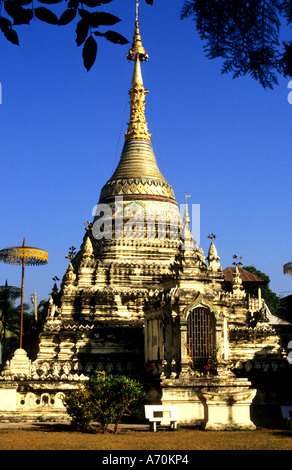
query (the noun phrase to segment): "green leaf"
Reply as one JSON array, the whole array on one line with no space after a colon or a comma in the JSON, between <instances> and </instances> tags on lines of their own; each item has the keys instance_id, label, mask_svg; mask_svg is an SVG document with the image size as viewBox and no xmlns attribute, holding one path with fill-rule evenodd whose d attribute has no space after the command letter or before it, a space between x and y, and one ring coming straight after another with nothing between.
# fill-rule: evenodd
<instances>
[{"instance_id":1,"label":"green leaf","mask_svg":"<svg viewBox=\"0 0 292 470\"><path fill-rule=\"evenodd\" d=\"M78 9L78 12L82 19L87 20L90 18L91 13L86 10L82 9Z\"/></svg>"},{"instance_id":2,"label":"green leaf","mask_svg":"<svg viewBox=\"0 0 292 470\"><path fill-rule=\"evenodd\" d=\"M35 15L39 20L50 24L54 24L57 25L59 21L56 15L48 9L44 7L39 7L34 10L35 11Z\"/></svg>"},{"instance_id":3,"label":"green leaf","mask_svg":"<svg viewBox=\"0 0 292 470\"><path fill-rule=\"evenodd\" d=\"M76 40L77 46L80 46L86 39L88 35L88 33L89 27L87 22L85 19L81 19L77 24L76 33L77 35Z\"/></svg>"},{"instance_id":4,"label":"green leaf","mask_svg":"<svg viewBox=\"0 0 292 470\"><path fill-rule=\"evenodd\" d=\"M89 7L97 7L102 5L103 4L109 3L113 0L83 0L82 3Z\"/></svg>"},{"instance_id":5,"label":"green leaf","mask_svg":"<svg viewBox=\"0 0 292 470\"><path fill-rule=\"evenodd\" d=\"M79 2L79 0L70 0L68 4L68 8L78 8Z\"/></svg>"},{"instance_id":6,"label":"green leaf","mask_svg":"<svg viewBox=\"0 0 292 470\"><path fill-rule=\"evenodd\" d=\"M93 27L97 27L103 25L108 26L113 25L121 21L119 18L114 15L108 13L102 12L94 12L96 13L91 13L88 22L89 25Z\"/></svg>"},{"instance_id":7,"label":"green leaf","mask_svg":"<svg viewBox=\"0 0 292 470\"><path fill-rule=\"evenodd\" d=\"M12 24L10 20L4 17L1 17L0 20L0 28L3 32L4 31L8 29L11 28Z\"/></svg>"},{"instance_id":8,"label":"green leaf","mask_svg":"<svg viewBox=\"0 0 292 470\"><path fill-rule=\"evenodd\" d=\"M92 36L89 36L85 42L84 45L82 55L84 63L85 68L89 71L94 63L96 58L97 50L97 44L95 40Z\"/></svg>"},{"instance_id":9,"label":"green leaf","mask_svg":"<svg viewBox=\"0 0 292 470\"><path fill-rule=\"evenodd\" d=\"M17 4L18 3L21 5L27 6L28 4L32 3L32 0L17 0Z\"/></svg>"},{"instance_id":10,"label":"green leaf","mask_svg":"<svg viewBox=\"0 0 292 470\"><path fill-rule=\"evenodd\" d=\"M76 9L68 9L64 11L59 19L58 24L59 26L68 24L69 23L76 17Z\"/></svg>"},{"instance_id":11,"label":"green leaf","mask_svg":"<svg viewBox=\"0 0 292 470\"><path fill-rule=\"evenodd\" d=\"M119 44L124 45L129 43L129 42L125 37L120 34L116 32L110 30L102 34L107 40L115 44Z\"/></svg>"},{"instance_id":12,"label":"green leaf","mask_svg":"<svg viewBox=\"0 0 292 470\"><path fill-rule=\"evenodd\" d=\"M12 43L16 45L19 45L19 42L17 33L12 29L9 29L4 32L4 36Z\"/></svg>"},{"instance_id":13,"label":"green leaf","mask_svg":"<svg viewBox=\"0 0 292 470\"><path fill-rule=\"evenodd\" d=\"M19 9L20 8L21 8L19 4L13 1L4 1L4 7L9 16L10 16L13 18L18 13Z\"/></svg>"},{"instance_id":14,"label":"green leaf","mask_svg":"<svg viewBox=\"0 0 292 470\"><path fill-rule=\"evenodd\" d=\"M15 25L28 24L29 24L33 17L33 11L30 9L23 9L21 13L16 17L15 16L13 24Z\"/></svg>"},{"instance_id":15,"label":"green leaf","mask_svg":"<svg viewBox=\"0 0 292 470\"><path fill-rule=\"evenodd\" d=\"M56 4L61 2L63 0L37 0L41 3L48 4Z\"/></svg>"},{"instance_id":16,"label":"green leaf","mask_svg":"<svg viewBox=\"0 0 292 470\"><path fill-rule=\"evenodd\" d=\"M4 7L9 16L13 17L14 23L15 25L28 24L33 17L33 13L31 9L25 9L15 1L10 0L12 1L5 1L4 3Z\"/></svg>"}]
</instances>

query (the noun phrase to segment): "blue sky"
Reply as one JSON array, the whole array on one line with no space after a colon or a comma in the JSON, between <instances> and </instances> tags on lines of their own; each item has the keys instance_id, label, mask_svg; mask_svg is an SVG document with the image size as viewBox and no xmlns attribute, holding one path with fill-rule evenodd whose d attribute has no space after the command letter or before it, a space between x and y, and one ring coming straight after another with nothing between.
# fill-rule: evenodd
<instances>
[{"instance_id":1,"label":"blue sky","mask_svg":"<svg viewBox=\"0 0 292 470\"><path fill-rule=\"evenodd\" d=\"M232 264L233 253L243 257L244 265L253 265L270 276L270 287L278 294L292 292L292 278L283 274L283 264L292 260L291 223L292 170L291 165L292 106L288 102L288 80L281 78L275 90L265 90L249 77L234 79L229 75L221 75L221 60L210 61L204 56L203 45L190 19L181 21L179 17L182 1L155 0L152 7L140 0L140 27L143 43L149 55L149 61L142 66L144 85L148 89L146 115L159 168L173 188L179 205L184 203L185 193L190 194L189 204L200 204L200 245L207 255L209 244L208 233L217 234L215 243L224 269ZM2 102L0 106L1 162L0 248L21 244L25 236L27 245L39 247L49 252L49 262L47 266L27 267L25 277L25 302L35 290L39 300L47 299L52 288L54 275L62 278L69 264L65 257L72 244L79 250L84 233L84 223L92 218L92 208L98 201L101 188L111 175L119 159L129 116L128 92L134 66L125 59L129 46L113 45L100 37L96 63L88 73L83 66L82 51L75 43L76 22L60 28L36 21L33 25L17 27L21 45L17 47L0 37L0 80L2 87ZM99 10L112 12L123 20L112 28L132 41L135 12L135 0L116 0ZM21 268L0 263L0 284L21 285Z\"/></svg>"}]
</instances>

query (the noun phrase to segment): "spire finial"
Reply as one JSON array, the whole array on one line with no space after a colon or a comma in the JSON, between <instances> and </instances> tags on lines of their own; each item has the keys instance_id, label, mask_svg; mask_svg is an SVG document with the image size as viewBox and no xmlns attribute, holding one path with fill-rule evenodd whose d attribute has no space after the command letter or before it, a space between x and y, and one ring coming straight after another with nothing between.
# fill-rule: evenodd
<instances>
[{"instance_id":1,"label":"spire finial","mask_svg":"<svg viewBox=\"0 0 292 470\"><path fill-rule=\"evenodd\" d=\"M128 124L128 129L125 135L125 140L136 139L150 141L151 135L148 130L144 109L145 109L145 97L148 92L149 91L144 89L140 62L148 61L148 56L142 44L139 28L138 13L139 0L136 0L136 16L135 29L132 46L127 55L128 60L135 62L133 77L132 82L132 87L129 92L131 109L130 116L130 121Z\"/></svg>"},{"instance_id":2,"label":"spire finial","mask_svg":"<svg viewBox=\"0 0 292 470\"><path fill-rule=\"evenodd\" d=\"M139 14L138 10L139 6L139 0L136 0L136 12L135 29L133 39L132 46L127 55L128 60L131 61L136 61L138 57L141 62L147 61L148 59L148 55L145 50L142 44L140 32L139 27L139 18L138 20Z\"/></svg>"}]
</instances>

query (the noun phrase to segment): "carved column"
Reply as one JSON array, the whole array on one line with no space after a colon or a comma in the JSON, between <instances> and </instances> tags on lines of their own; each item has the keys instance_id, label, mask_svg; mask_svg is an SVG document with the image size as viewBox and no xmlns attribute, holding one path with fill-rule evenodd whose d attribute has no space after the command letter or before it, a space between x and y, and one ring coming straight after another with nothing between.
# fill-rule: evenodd
<instances>
[{"instance_id":1,"label":"carved column","mask_svg":"<svg viewBox=\"0 0 292 470\"><path fill-rule=\"evenodd\" d=\"M180 332L181 338L181 360L180 364L181 368L181 375L183 375L189 372L192 367L192 360L189 354L189 351L187 337L187 322L181 322Z\"/></svg>"}]
</instances>

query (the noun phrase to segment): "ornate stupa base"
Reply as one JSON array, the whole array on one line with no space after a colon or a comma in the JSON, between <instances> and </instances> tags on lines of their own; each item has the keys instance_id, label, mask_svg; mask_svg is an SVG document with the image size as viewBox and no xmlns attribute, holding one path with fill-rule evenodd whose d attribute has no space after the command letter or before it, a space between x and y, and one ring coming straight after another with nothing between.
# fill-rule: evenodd
<instances>
[{"instance_id":1,"label":"ornate stupa base","mask_svg":"<svg viewBox=\"0 0 292 470\"><path fill-rule=\"evenodd\" d=\"M208 376L206 377L191 377L179 378L174 380L168 379L162 381L162 394L161 403L164 405L176 405L178 409L178 421L181 425L198 427L207 430L252 430L256 428L250 417L250 407L257 390L250 388L251 384L247 379L229 378L224 378L217 376Z\"/></svg>"}]
</instances>

